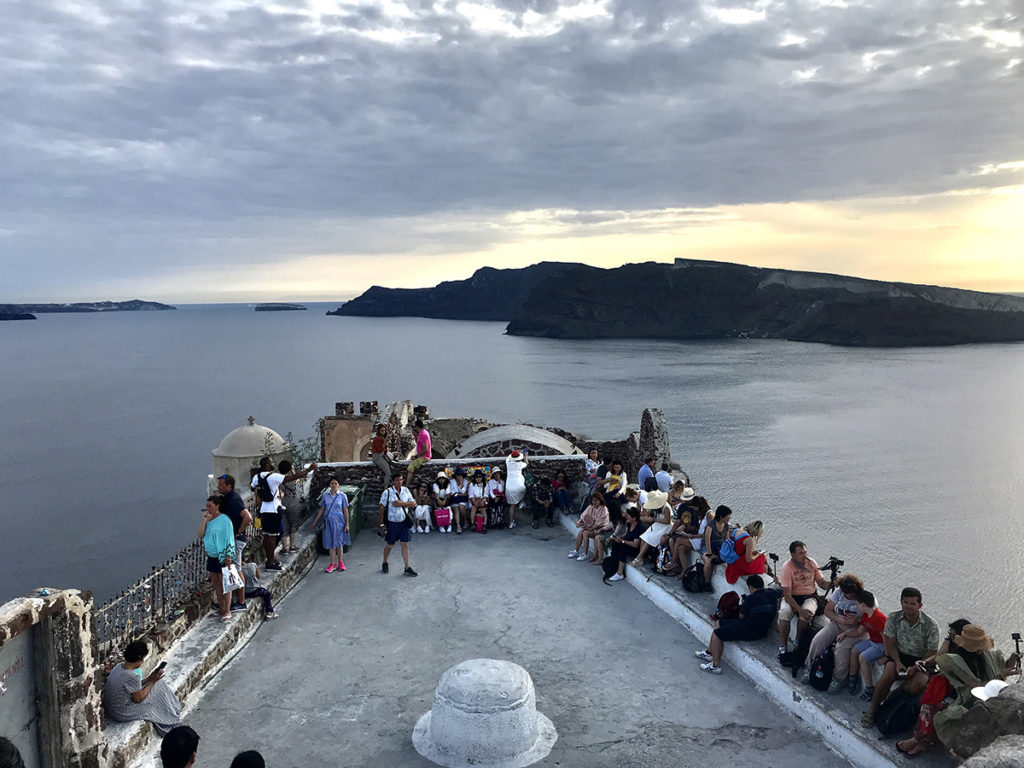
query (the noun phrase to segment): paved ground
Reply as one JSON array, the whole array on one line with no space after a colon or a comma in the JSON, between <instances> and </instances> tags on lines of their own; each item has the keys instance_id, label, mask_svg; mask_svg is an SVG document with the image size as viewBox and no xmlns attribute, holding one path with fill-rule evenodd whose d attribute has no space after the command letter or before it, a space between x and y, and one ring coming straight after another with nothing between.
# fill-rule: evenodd
<instances>
[{"instance_id":1,"label":"paved ground","mask_svg":"<svg viewBox=\"0 0 1024 768\"><path fill-rule=\"evenodd\" d=\"M566 559L570 541L562 527L534 531L528 527L487 534L413 536L412 551L419 578L404 577L398 548L392 553L391 575L380 573L381 541L365 532L347 557L345 574L324 574L325 557L282 603L280 621L266 623L234 660L213 680L186 719L202 736L198 766L228 766L236 751L259 748L272 768L327 766L422 767L433 765L415 753L410 737L417 719L429 709L437 679L450 666L466 658L487 657L512 660L528 669L536 685L538 709L554 721L560 737L542 766L628 766L660 768L683 765L784 766L847 765L790 716L775 709L737 672L714 676L701 672L692 654L698 645L692 636L626 584L604 585L597 567Z\"/></svg>"}]
</instances>

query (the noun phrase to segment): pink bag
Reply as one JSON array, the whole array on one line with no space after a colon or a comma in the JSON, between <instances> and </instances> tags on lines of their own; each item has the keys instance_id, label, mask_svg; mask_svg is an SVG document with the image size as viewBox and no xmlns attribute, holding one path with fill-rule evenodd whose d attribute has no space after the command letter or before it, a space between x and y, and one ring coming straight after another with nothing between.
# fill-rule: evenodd
<instances>
[{"instance_id":1,"label":"pink bag","mask_svg":"<svg viewBox=\"0 0 1024 768\"><path fill-rule=\"evenodd\" d=\"M435 512L436 525L439 527L448 527L451 523L451 513L450 508L444 507L446 508L438 508Z\"/></svg>"},{"instance_id":2,"label":"pink bag","mask_svg":"<svg viewBox=\"0 0 1024 768\"><path fill-rule=\"evenodd\" d=\"M477 515L474 519L474 525L476 533L480 533L484 532L484 517L481 515Z\"/></svg>"}]
</instances>

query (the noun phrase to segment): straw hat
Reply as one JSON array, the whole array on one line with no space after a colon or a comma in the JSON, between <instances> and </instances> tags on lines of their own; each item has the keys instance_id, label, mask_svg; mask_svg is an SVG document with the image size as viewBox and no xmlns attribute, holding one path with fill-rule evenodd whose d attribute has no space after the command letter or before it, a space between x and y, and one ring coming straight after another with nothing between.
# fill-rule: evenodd
<instances>
[{"instance_id":1,"label":"straw hat","mask_svg":"<svg viewBox=\"0 0 1024 768\"><path fill-rule=\"evenodd\" d=\"M692 500L696 496L695 492L693 488L689 486L685 486L682 493L681 499L685 502Z\"/></svg>"},{"instance_id":2,"label":"straw hat","mask_svg":"<svg viewBox=\"0 0 1024 768\"><path fill-rule=\"evenodd\" d=\"M953 639L956 644L968 652L976 652L994 647L994 641L981 627L973 624L968 624L963 627L960 634L956 635Z\"/></svg>"},{"instance_id":3,"label":"straw hat","mask_svg":"<svg viewBox=\"0 0 1024 768\"><path fill-rule=\"evenodd\" d=\"M660 510L666 505L668 497L666 493L658 491L652 491L647 494L647 498L642 507L646 510Z\"/></svg>"}]
</instances>

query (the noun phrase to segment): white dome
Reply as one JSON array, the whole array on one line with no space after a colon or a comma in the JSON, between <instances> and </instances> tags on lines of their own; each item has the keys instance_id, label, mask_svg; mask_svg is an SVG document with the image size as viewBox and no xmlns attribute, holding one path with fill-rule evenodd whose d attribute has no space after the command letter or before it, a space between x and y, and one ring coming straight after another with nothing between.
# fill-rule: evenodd
<instances>
[{"instance_id":1,"label":"white dome","mask_svg":"<svg viewBox=\"0 0 1024 768\"><path fill-rule=\"evenodd\" d=\"M224 437L220 444L213 452L214 457L229 458L251 458L279 454L287 451L286 443L280 435L272 429L255 423L255 419L250 416L247 424L234 430Z\"/></svg>"}]
</instances>

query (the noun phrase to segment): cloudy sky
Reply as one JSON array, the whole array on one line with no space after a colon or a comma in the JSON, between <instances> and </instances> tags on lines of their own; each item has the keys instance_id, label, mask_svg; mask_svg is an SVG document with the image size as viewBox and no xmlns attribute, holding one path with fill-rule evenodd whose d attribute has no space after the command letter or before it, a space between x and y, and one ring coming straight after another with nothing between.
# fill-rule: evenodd
<instances>
[{"instance_id":1,"label":"cloudy sky","mask_svg":"<svg viewBox=\"0 0 1024 768\"><path fill-rule=\"evenodd\" d=\"M178 301L348 298L372 284L416 286L467 276L479 265L520 266L547 259L608 265L685 256L994 290L1024 291L1024 0L712 0L388 0L384 2L196 0L5 0L0 15L0 263L4 276L0 302L141 297Z\"/></svg>"}]
</instances>

